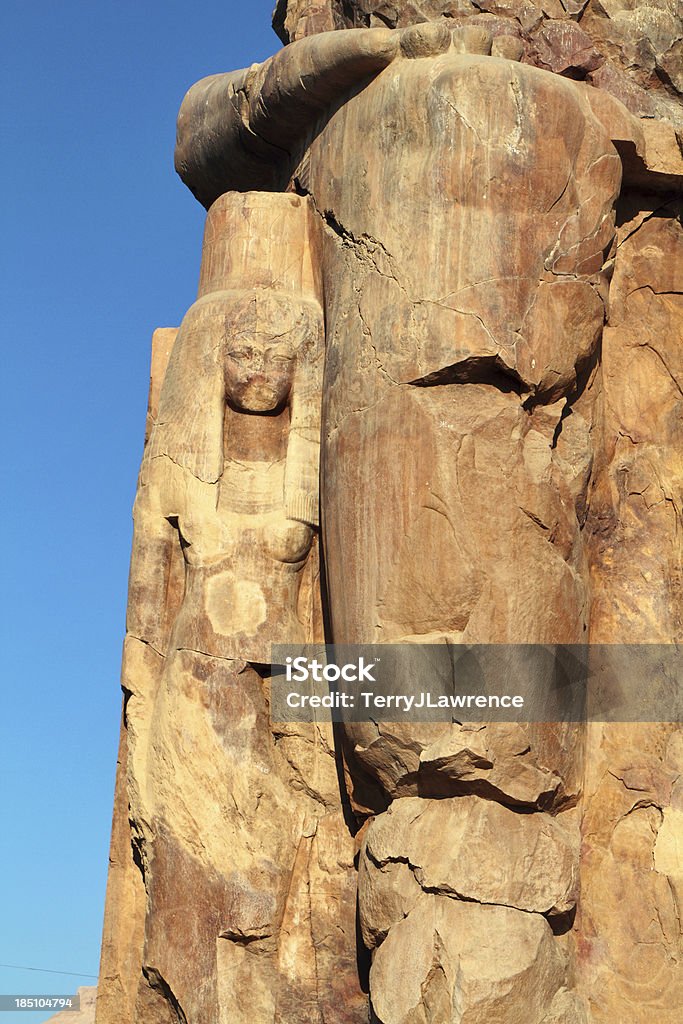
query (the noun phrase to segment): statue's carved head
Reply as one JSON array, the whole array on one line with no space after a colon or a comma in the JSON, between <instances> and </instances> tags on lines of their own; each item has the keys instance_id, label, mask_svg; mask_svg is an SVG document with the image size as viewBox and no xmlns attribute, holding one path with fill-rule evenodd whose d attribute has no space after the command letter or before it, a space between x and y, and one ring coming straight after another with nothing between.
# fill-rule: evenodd
<instances>
[{"instance_id":1,"label":"statue's carved head","mask_svg":"<svg viewBox=\"0 0 683 1024\"><path fill-rule=\"evenodd\" d=\"M223 366L226 398L235 409L250 413L277 412L288 402L298 365L305 372L306 355L320 334L320 308L297 297L275 292L256 292L252 295L235 299L224 315Z\"/></svg>"}]
</instances>

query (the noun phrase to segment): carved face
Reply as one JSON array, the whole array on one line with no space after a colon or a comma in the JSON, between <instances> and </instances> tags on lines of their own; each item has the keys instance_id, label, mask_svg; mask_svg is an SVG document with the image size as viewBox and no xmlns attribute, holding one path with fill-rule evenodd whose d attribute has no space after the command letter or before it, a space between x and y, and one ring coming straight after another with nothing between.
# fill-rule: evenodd
<instances>
[{"instance_id":1,"label":"carved face","mask_svg":"<svg viewBox=\"0 0 683 1024\"><path fill-rule=\"evenodd\" d=\"M275 293L265 293L249 296L225 317L224 373L226 396L235 407L246 412L264 413L279 410L287 400L291 387L297 355L303 344L311 337L312 317L306 303Z\"/></svg>"}]
</instances>

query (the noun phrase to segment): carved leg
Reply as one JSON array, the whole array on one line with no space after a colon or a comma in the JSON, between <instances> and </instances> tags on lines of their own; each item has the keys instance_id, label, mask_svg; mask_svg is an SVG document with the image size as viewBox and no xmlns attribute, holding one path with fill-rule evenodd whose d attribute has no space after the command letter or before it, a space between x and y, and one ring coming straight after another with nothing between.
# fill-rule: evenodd
<instances>
[{"instance_id":1,"label":"carved leg","mask_svg":"<svg viewBox=\"0 0 683 1024\"><path fill-rule=\"evenodd\" d=\"M332 633L336 642L582 643L588 638L588 571L583 536L592 460L593 401L599 382L597 355L604 318L604 260L612 242L620 164L604 129L574 85L510 61L445 51L429 58L412 39L405 55L345 105L314 142L305 178L324 226L327 339L322 490ZM369 723L346 727L346 757L357 810L379 815L368 831L360 893L361 915L373 953L371 1003L381 1024L558 1020L581 1021L583 1012L569 991L574 983L572 919L578 863L583 741L581 729L562 725L435 729ZM469 878L458 856L447 862L435 888L419 877L434 848L474 829L470 843L477 852ZM537 903L533 894L535 871L555 878L559 889ZM515 842L496 845L497 820L514 821ZM391 908L394 870L412 907ZM372 844L396 821L387 862Z\"/></svg>"}]
</instances>

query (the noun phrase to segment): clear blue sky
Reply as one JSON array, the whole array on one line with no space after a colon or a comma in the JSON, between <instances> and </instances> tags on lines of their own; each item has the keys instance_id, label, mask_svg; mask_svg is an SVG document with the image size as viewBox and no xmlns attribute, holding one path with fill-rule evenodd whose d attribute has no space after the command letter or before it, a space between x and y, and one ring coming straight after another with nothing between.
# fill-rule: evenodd
<instances>
[{"instance_id":1,"label":"clear blue sky","mask_svg":"<svg viewBox=\"0 0 683 1024\"><path fill-rule=\"evenodd\" d=\"M204 212L172 170L175 119L184 91L201 76L262 61L281 45L269 26L273 0L182 0L2 0L0 19L2 95L2 229L1 316L3 339L2 456L3 581L1 592L3 708L0 724L2 818L0 828L0 962L97 975L120 707L119 672L131 530L130 514L143 438L151 331L157 326L177 325L195 296ZM0 993L67 992L94 981L0 968ZM1 1013L0 1024L37 1024L50 1014Z\"/></svg>"}]
</instances>

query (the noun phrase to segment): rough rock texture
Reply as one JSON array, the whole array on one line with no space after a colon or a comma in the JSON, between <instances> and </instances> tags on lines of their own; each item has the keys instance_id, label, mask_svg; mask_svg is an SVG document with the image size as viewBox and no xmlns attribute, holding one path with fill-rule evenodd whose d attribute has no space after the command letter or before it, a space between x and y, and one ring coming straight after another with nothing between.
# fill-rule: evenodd
<instances>
[{"instance_id":1,"label":"rough rock texture","mask_svg":"<svg viewBox=\"0 0 683 1024\"><path fill-rule=\"evenodd\" d=\"M374 956L370 976L374 1019L385 1024L419 1024L441 1021L466 1024L489 1024L493 1021L540 1023L562 983L564 965L549 925L540 917L500 906L469 905L425 895L391 932Z\"/></svg>"},{"instance_id":2,"label":"rough rock texture","mask_svg":"<svg viewBox=\"0 0 683 1024\"><path fill-rule=\"evenodd\" d=\"M199 294L176 337L157 335L147 444L138 489L124 673L124 721L97 1023L325 1024L371 1020L383 1024L675 1024L683 997L681 906L683 879L683 733L680 724L479 723L270 726L268 701L270 641L675 644L683 642L681 518L683 374L679 59L681 33L674 4L581 0L382 3L279 3L275 21L292 44L261 65L200 81L187 93L178 118L177 170L208 213Z\"/></svg>"},{"instance_id":3,"label":"rough rock texture","mask_svg":"<svg viewBox=\"0 0 683 1024\"><path fill-rule=\"evenodd\" d=\"M403 868L408 867L413 875L415 899L424 891L445 895L452 898L506 906L529 912L554 916L566 913L575 906L577 894L576 847L579 836L566 828L560 817L540 814L528 816L514 812L496 803L471 796L439 800L412 798L394 801L386 813L373 820L365 837L362 861L364 866L360 891L361 924L367 937L381 935L386 930L378 926L374 915L390 916L383 906L384 888L393 893L395 869L399 869L399 891L406 885Z\"/></svg>"},{"instance_id":4,"label":"rough rock texture","mask_svg":"<svg viewBox=\"0 0 683 1024\"><path fill-rule=\"evenodd\" d=\"M610 295L609 319L603 335L602 444L595 485L590 524L595 549L592 623L593 639L600 640L629 633L640 642L679 642L683 625L683 555L679 542L679 506L683 477L683 429L680 404L683 375L683 232L680 221L681 201L662 202L658 197L631 195L621 204L618 246ZM627 380L622 369L628 366Z\"/></svg>"},{"instance_id":5,"label":"rough rock texture","mask_svg":"<svg viewBox=\"0 0 683 1024\"><path fill-rule=\"evenodd\" d=\"M683 738L680 727L648 723L635 725L590 726L590 757L586 780L580 910L578 921L581 943L579 975L583 991L587 994L593 1024L606 1024L623 1018L634 1024L675 1020L683 1000L681 901L683 894L683 869L680 777L683 766Z\"/></svg>"},{"instance_id":6,"label":"rough rock texture","mask_svg":"<svg viewBox=\"0 0 683 1024\"><path fill-rule=\"evenodd\" d=\"M429 21L460 22L485 26L497 36L519 39L525 61L569 77L585 79L616 96L637 115L666 117L683 128L680 98L683 94L683 14L677 0L500 0L278 0L272 24L284 43L317 33L346 28L381 27L400 28Z\"/></svg>"},{"instance_id":7,"label":"rough rock texture","mask_svg":"<svg viewBox=\"0 0 683 1024\"><path fill-rule=\"evenodd\" d=\"M608 643L628 635L634 643L680 643L683 638L683 578L680 498L683 482L683 364L683 236L680 201L661 202L657 197L633 194L625 197L619 209L620 223L608 322L603 339L602 439L589 525L593 576L592 640ZM590 998L595 1024L607 1024L622 1015L634 1024L675 1019L675 1008L683 1004L681 899L683 879L683 828L680 781L683 770L683 733L678 725L631 724L605 726L597 723L589 727L580 914L584 987Z\"/></svg>"}]
</instances>

